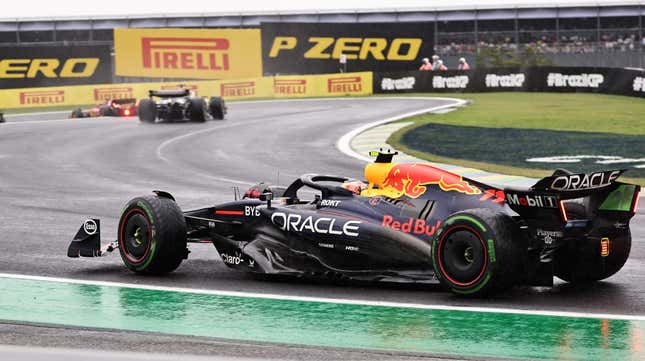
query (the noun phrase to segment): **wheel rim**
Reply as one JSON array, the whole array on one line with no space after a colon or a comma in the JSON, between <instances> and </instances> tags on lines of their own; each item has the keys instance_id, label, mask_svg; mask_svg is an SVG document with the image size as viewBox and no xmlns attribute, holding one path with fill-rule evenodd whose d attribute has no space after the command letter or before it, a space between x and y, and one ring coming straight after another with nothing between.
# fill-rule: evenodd
<instances>
[{"instance_id":1,"label":"wheel rim","mask_svg":"<svg viewBox=\"0 0 645 361\"><path fill-rule=\"evenodd\" d=\"M482 278L487 265L487 251L483 239L479 233L470 227L464 226L458 226L450 229L445 232L438 245L438 259L441 273L443 277L456 286L466 287L474 284Z\"/></svg>"},{"instance_id":2,"label":"wheel rim","mask_svg":"<svg viewBox=\"0 0 645 361\"><path fill-rule=\"evenodd\" d=\"M125 216L121 225L120 238L119 245L124 256L130 261L134 263L138 263L144 261L149 253L152 241L151 237L150 224L144 212L138 209L131 209Z\"/></svg>"}]
</instances>

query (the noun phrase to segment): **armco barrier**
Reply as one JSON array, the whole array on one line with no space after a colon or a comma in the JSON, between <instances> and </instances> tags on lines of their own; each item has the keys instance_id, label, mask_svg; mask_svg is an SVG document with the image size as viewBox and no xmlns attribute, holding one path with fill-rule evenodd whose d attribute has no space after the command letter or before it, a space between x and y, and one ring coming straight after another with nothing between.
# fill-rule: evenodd
<instances>
[{"instance_id":1,"label":"armco barrier","mask_svg":"<svg viewBox=\"0 0 645 361\"><path fill-rule=\"evenodd\" d=\"M527 68L479 68L475 70L465 71L452 70L448 71L425 72L417 71L378 73L374 73L374 93L436 92L481 92L518 91L541 92L588 92L645 97L645 71L633 69L628 69L573 67L529 67Z\"/></svg>"},{"instance_id":2,"label":"armco barrier","mask_svg":"<svg viewBox=\"0 0 645 361\"><path fill-rule=\"evenodd\" d=\"M263 77L234 80L172 82L162 83L132 83L50 87L42 88L10 89L0 90L0 109L15 108L25 108L60 106L71 106L99 103L107 99L124 98L135 98L139 99L147 97L149 89L176 89L181 86L190 89L200 96L222 96L228 100L264 98L315 97L348 96L359 96L372 94L372 72L367 72L354 73L290 76Z\"/></svg>"}]
</instances>

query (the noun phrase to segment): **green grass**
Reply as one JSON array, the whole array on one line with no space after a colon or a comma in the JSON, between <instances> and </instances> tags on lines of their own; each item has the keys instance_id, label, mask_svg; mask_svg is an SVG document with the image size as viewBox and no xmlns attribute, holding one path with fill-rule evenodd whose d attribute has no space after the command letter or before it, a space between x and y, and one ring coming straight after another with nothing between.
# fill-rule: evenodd
<instances>
[{"instance_id":1,"label":"green grass","mask_svg":"<svg viewBox=\"0 0 645 361\"><path fill-rule=\"evenodd\" d=\"M458 98L472 100L471 104L455 111L444 114L428 114L404 119L415 123L396 132L388 139L388 143L407 153L426 160L460 165L497 173L518 175L532 177L540 177L548 175L550 171L489 163L456 158L427 153L409 147L402 143L403 135L429 123L496 128L541 129L561 131L577 131L633 135L645 135L645 100L631 97L582 93L537 93L502 92L496 93L425 94L422 96L434 96ZM645 178L625 178L623 179L645 185ZM500 145L513 139L500 139ZM602 153L602 143L597 147ZM491 149L497 148L495 144L491 144Z\"/></svg>"}]
</instances>

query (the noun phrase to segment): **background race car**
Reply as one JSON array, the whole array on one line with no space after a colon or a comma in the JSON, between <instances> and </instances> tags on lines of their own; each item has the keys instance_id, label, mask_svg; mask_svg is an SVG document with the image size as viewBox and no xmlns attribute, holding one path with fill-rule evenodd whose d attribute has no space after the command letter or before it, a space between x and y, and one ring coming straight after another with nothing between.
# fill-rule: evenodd
<instances>
[{"instance_id":1,"label":"background race car","mask_svg":"<svg viewBox=\"0 0 645 361\"><path fill-rule=\"evenodd\" d=\"M99 117L100 116L116 116L118 117L137 116L137 100L134 98L124 98L122 99L111 99L92 108L88 110L83 110L80 108L75 109L70 116L72 118Z\"/></svg>"},{"instance_id":2,"label":"background race car","mask_svg":"<svg viewBox=\"0 0 645 361\"><path fill-rule=\"evenodd\" d=\"M188 120L198 122L203 122L211 118L216 119L224 119L227 109L224 100L220 97L211 97L208 101L206 98L194 96L189 89L179 89L175 90L149 90L149 98L141 99L138 106L139 119L143 122L153 123L158 119L166 121ZM160 98L156 101L152 98Z\"/></svg>"}]
</instances>

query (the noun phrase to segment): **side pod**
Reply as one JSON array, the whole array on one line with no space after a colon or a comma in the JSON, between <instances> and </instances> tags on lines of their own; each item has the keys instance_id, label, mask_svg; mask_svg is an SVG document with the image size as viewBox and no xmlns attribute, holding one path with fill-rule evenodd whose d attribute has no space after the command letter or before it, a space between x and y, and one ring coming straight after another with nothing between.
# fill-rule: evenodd
<instances>
[{"instance_id":1,"label":"side pod","mask_svg":"<svg viewBox=\"0 0 645 361\"><path fill-rule=\"evenodd\" d=\"M100 240L100 219L86 219L73 239L68 248L67 256L72 258L83 257L100 257L102 254Z\"/></svg>"}]
</instances>

